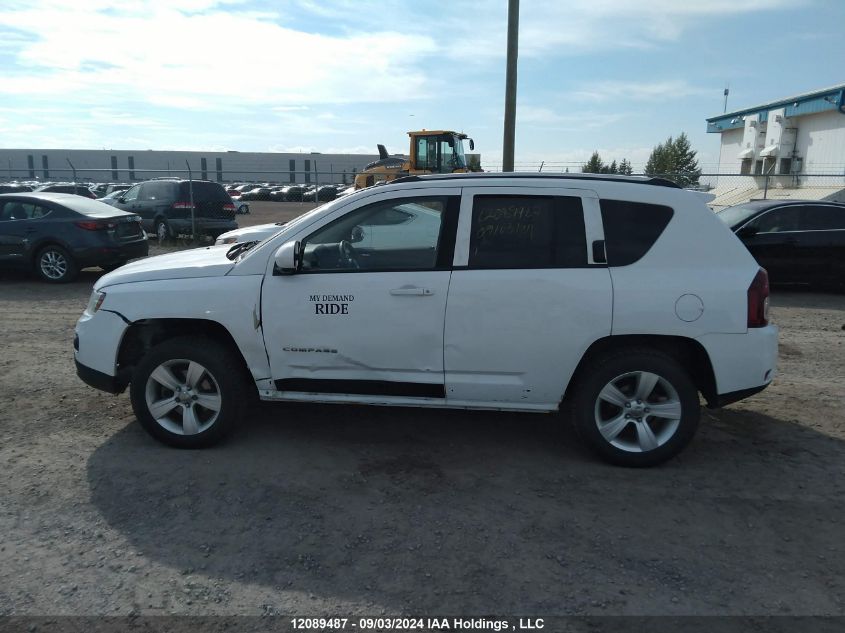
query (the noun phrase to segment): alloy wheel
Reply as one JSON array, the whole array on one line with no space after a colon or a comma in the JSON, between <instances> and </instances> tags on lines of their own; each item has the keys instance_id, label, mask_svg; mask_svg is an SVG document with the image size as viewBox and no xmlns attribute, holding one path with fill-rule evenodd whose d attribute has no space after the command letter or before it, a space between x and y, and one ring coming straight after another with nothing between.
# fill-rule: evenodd
<instances>
[{"instance_id":1,"label":"alloy wheel","mask_svg":"<svg viewBox=\"0 0 845 633\"><path fill-rule=\"evenodd\" d=\"M149 376L146 383L145 396L147 409L158 424L168 431L178 435L192 435L204 432L214 424L218 417L222 404L220 388L214 376L202 365L195 361L184 359L173 359L160 364Z\"/></svg>"},{"instance_id":2,"label":"alloy wheel","mask_svg":"<svg viewBox=\"0 0 845 633\"><path fill-rule=\"evenodd\" d=\"M41 271L45 277L54 280L62 279L67 274L68 268L68 261L62 253L54 250L48 250L43 253L39 263Z\"/></svg>"},{"instance_id":3,"label":"alloy wheel","mask_svg":"<svg viewBox=\"0 0 845 633\"><path fill-rule=\"evenodd\" d=\"M679 427L682 415L682 405L677 391L669 381L655 373L643 371L635 371L620 375L608 382L599 393L594 406L595 422L603 438L614 447L629 452L648 452L662 446L673 437Z\"/></svg>"}]
</instances>

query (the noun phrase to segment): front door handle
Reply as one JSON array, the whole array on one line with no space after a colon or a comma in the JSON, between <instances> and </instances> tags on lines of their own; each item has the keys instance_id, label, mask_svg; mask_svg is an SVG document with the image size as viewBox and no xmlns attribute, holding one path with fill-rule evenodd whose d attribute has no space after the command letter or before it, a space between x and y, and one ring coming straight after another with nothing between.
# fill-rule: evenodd
<instances>
[{"instance_id":1,"label":"front door handle","mask_svg":"<svg viewBox=\"0 0 845 633\"><path fill-rule=\"evenodd\" d=\"M390 294L396 296L430 296L435 293L430 289L412 286L403 286L403 287L390 290Z\"/></svg>"}]
</instances>

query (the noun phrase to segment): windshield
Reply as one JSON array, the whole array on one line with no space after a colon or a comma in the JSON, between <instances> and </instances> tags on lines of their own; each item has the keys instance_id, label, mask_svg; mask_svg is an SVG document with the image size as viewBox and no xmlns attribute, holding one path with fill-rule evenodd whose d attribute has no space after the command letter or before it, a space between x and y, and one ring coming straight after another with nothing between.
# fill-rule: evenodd
<instances>
[{"instance_id":1,"label":"windshield","mask_svg":"<svg viewBox=\"0 0 845 633\"><path fill-rule=\"evenodd\" d=\"M463 145L462 141L458 138L454 136L450 136L441 141L441 154L444 167L448 168L448 171L466 167L466 162L464 154Z\"/></svg>"},{"instance_id":2,"label":"windshield","mask_svg":"<svg viewBox=\"0 0 845 633\"><path fill-rule=\"evenodd\" d=\"M342 203L346 204L352 196L345 196L317 207L285 223L280 223L280 230L259 241L248 242L248 247L237 251L228 258L241 260L260 249L255 248L276 237L280 232L288 230L321 214L331 212L334 207ZM239 243L234 246L240 246ZM230 249L230 252L234 249Z\"/></svg>"},{"instance_id":3,"label":"windshield","mask_svg":"<svg viewBox=\"0 0 845 633\"><path fill-rule=\"evenodd\" d=\"M717 213L717 217L731 228L737 227L759 212L759 208L743 205L735 205L737 206L728 207Z\"/></svg>"}]
</instances>

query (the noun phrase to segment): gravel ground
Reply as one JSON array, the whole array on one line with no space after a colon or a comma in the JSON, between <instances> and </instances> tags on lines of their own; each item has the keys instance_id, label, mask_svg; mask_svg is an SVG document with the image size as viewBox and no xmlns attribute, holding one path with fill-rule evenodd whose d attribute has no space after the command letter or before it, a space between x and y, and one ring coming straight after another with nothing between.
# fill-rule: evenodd
<instances>
[{"instance_id":1,"label":"gravel ground","mask_svg":"<svg viewBox=\"0 0 845 633\"><path fill-rule=\"evenodd\" d=\"M845 296L775 290L773 316L782 329L779 377L767 391L721 411L705 411L699 435L679 459L652 470L627 470L604 465L586 452L558 416L503 413L452 412L331 405L258 405L231 440L216 448L188 453L156 444L133 419L127 395L111 396L88 388L75 377L71 352L73 328L99 272L85 271L75 283L55 288L18 274L0 275L0 462L4 472L0 514L0 614L424 614L489 613L564 614L845 614L845 513L843 509L845 450ZM256 205L247 223L270 221L302 211L285 205Z\"/></svg>"}]
</instances>

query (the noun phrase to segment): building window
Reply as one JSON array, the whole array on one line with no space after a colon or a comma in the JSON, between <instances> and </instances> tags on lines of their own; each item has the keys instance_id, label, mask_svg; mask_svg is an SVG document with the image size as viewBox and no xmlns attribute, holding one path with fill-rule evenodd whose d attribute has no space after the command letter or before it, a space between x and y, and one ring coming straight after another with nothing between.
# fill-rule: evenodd
<instances>
[{"instance_id":1,"label":"building window","mask_svg":"<svg viewBox=\"0 0 845 633\"><path fill-rule=\"evenodd\" d=\"M745 175L750 175L752 167L752 158L746 158L742 159L740 167L740 174Z\"/></svg>"},{"instance_id":2,"label":"building window","mask_svg":"<svg viewBox=\"0 0 845 633\"><path fill-rule=\"evenodd\" d=\"M222 158L218 157L215 160L216 174L216 178L217 182L223 182L223 175Z\"/></svg>"},{"instance_id":3,"label":"building window","mask_svg":"<svg viewBox=\"0 0 845 633\"><path fill-rule=\"evenodd\" d=\"M203 157L202 159L201 157L201 179L203 180L207 180L208 178L207 165L207 159Z\"/></svg>"},{"instance_id":4,"label":"building window","mask_svg":"<svg viewBox=\"0 0 845 633\"><path fill-rule=\"evenodd\" d=\"M116 156L111 156L111 165L112 173L111 177L113 181L117 181L119 178L117 158Z\"/></svg>"},{"instance_id":5,"label":"building window","mask_svg":"<svg viewBox=\"0 0 845 633\"><path fill-rule=\"evenodd\" d=\"M782 158L780 161L780 165L779 174L783 175L787 175L791 174L792 164L792 158Z\"/></svg>"},{"instance_id":6,"label":"building window","mask_svg":"<svg viewBox=\"0 0 845 633\"><path fill-rule=\"evenodd\" d=\"M311 163L310 159L305 159L304 162L305 182L310 184L311 180L311 175L310 171L311 167Z\"/></svg>"},{"instance_id":7,"label":"building window","mask_svg":"<svg viewBox=\"0 0 845 633\"><path fill-rule=\"evenodd\" d=\"M34 156L29 154L27 158L27 162L29 173L29 179L36 179L34 164Z\"/></svg>"},{"instance_id":8,"label":"building window","mask_svg":"<svg viewBox=\"0 0 845 633\"><path fill-rule=\"evenodd\" d=\"M295 163L295 159L289 159L289 183L296 183Z\"/></svg>"},{"instance_id":9,"label":"building window","mask_svg":"<svg viewBox=\"0 0 845 633\"><path fill-rule=\"evenodd\" d=\"M47 155L42 155L42 164L43 176L44 180L49 179L49 170L48 159Z\"/></svg>"},{"instance_id":10,"label":"building window","mask_svg":"<svg viewBox=\"0 0 845 633\"><path fill-rule=\"evenodd\" d=\"M131 180L135 180L136 178L134 169L135 167L134 160L134 156L129 156L128 158L129 178Z\"/></svg>"},{"instance_id":11,"label":"building window","mask_svg":"<svg viewBox=\"0 0 845 633\"><path fill-rule=\"evenodd\" d=\"M755 161L754 166L754 175L762 175L763 171L763 161L761 160L759 161Z\"/></svg>"}]
</instances>

